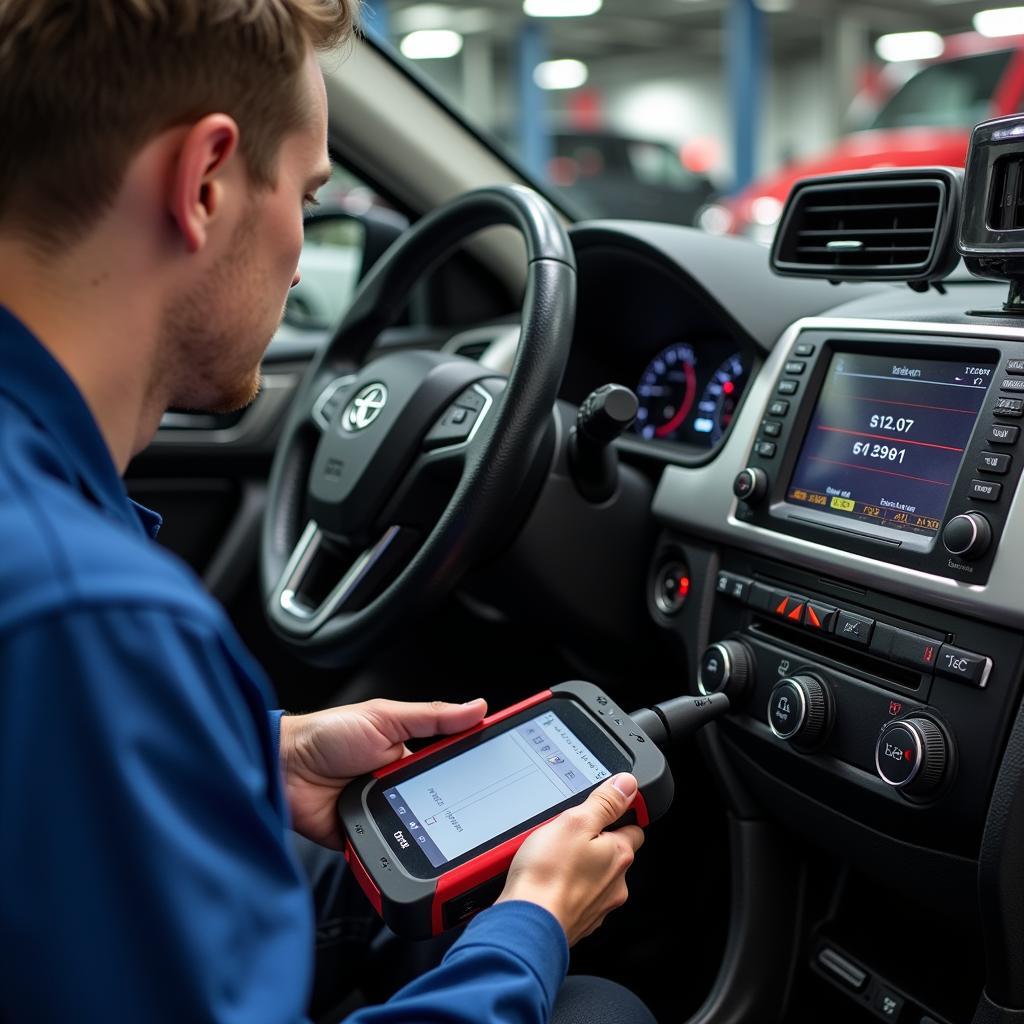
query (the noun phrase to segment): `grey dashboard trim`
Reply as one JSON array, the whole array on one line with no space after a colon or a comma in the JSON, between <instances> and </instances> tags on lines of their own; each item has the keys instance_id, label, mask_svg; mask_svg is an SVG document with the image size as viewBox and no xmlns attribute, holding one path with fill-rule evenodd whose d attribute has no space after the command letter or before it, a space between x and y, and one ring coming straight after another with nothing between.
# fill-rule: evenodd
<instances>
[{"instance_id":1,"label":"grey dashboard trim","mask_svg":"<svg viewBox=\"0 0 1024 1024\"><path fill-rule=\"evenodd\" d=\"M825 317L799 319L785 331L752 383L739 415L715 460L699 467L666 466L651 507L658 520L678 530L866 586L899 594L961 613L991 618L1012 626L1024 626L1024 588L1019 561L1010 555L1024 551L1024 486L1013 496L1006 526L986 585L970 584L895 565L800 538L783 535L736 519L737 499L732 495L731 480L746 464L773 386L798 336L807 329L913 335L930 334L965 340L1003 339L1024 342L1024 329L1010 327Z\"/></svg>"}]
</instances>

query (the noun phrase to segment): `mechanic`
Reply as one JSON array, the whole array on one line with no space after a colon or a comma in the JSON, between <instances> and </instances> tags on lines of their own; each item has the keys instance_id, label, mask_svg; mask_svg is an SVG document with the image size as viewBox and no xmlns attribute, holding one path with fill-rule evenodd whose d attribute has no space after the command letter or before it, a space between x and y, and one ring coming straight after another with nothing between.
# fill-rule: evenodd
<instances>
[{"instance_id":1,"label":"mechanic","mask_svg":"<svg viewBox=\"0 0 1024 1024\"><path fill-rule=\"evenodd\" d=\"M339 848L334 804L346 781L403 755L407 739L464 730L482 718L486 704L368 702L300 717L266 711L271 688L219 608L185 566L153 542L161 519L128 499L119 475L154 434L167 407L234 411L258 391L260 357L279 323L302 243L303 205L329 176L326 92L315 54L338 46L354 29L349 0L0 0L0 680L0 792L3 959L0 968L0 1019L23 1021L295 1021L303 1018L312 980L314 907L289 840L289 826L321 846ZM548 1021L567 968L568 948L626 899L624 875L643 836L636 827L603 833L636 795L631 775L608 779L583 805L535 833L517 855L500 902L474 920L441 961L382 1005L359 1010L351 1021ZM554 1017L650 1021L633 995L593 978L564 991Z\"/></svg>"}]
</instances>

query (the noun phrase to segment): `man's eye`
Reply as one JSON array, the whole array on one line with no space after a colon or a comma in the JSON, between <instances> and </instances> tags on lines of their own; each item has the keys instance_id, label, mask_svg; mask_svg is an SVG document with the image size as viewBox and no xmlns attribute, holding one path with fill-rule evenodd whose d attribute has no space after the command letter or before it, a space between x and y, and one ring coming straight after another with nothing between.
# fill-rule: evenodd
<instances>
[{"instance_id":1,"label":"man's eye","mask_svg":"<svg viewBox=\"0 0 1024 1024\"><path fill-rule=\"evenodd\" d=\"M319 202L313 195L309 195L304 198L303 205L304 212L308 214L320 206Z\"/></svg>"}]
</instances>

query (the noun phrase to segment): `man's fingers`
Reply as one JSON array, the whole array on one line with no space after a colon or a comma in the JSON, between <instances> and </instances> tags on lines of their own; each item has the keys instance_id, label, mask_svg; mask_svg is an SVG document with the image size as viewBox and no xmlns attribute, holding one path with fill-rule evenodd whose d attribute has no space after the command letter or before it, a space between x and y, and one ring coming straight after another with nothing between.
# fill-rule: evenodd
<instances>
[{"instance_id":1,"label":"man's fingers","mask_svg":"<svg viewBox=\"0 0 1024 1024\"><path fill-rule=\"evenodd\" d=\"M620 837L627 842L634 853L643 845L645 838L645 833L641 827L633 825L631 826L626 826L617 830L613 834Z\"/></svg>"},{"instance_id":2,"label":"man's fingers","mask_svg":"<svg viewBox=\"0 0 1024 1024\"><path fill-rule=\"evenodd\" d=\"M368 710L378 721L381 730L398 742L410 738L452 734L468 729L477 724L486 715L487 705L485 700L479 698L464 704L453 704L440 701L426 702L403 702L379 699L369 702Z\"/></svg>"},{"instance_id":3,"label":"man's fingers","mask_svg":"<svg viewBox=\"0 0 1024 1024\"><path fill-rule=\"evenodd\" d=\"M579 809L581 819L585 822L587 828L596 836L622 816L634 801L637 790L637 780L628 773L621 773L605 781L593 791Z\"/></svg>"}]
</instances>

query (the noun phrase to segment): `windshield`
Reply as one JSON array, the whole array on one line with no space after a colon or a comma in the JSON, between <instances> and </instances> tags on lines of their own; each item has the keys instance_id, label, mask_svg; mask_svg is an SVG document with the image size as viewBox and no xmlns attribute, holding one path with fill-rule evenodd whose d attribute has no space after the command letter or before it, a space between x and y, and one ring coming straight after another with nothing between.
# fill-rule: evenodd
<instances>
[{"instance_id":1,"label":"windshield","mask_svg":"<svg viewBox=\"0 0 1024 1024\"><path fill-rule=\"evenodd\" d=\"M998 84L1005 73L1012 55L1011 50L980 54L929 66L910 79L881 111L871 127L878 129L889 129L913 126L936 126L969 127L991 116L992 98Z\"/></svg>"}]
</instances>

